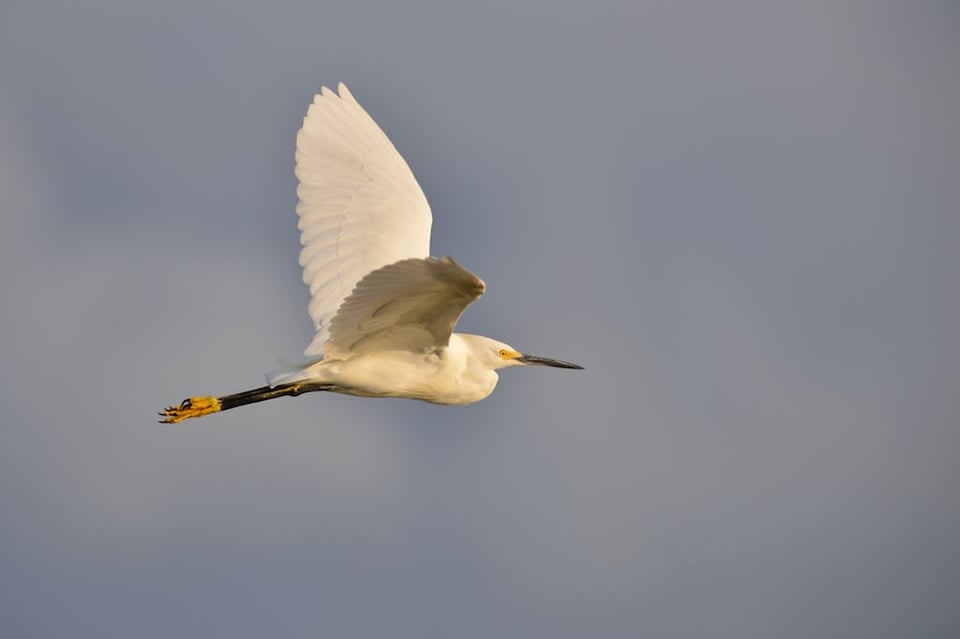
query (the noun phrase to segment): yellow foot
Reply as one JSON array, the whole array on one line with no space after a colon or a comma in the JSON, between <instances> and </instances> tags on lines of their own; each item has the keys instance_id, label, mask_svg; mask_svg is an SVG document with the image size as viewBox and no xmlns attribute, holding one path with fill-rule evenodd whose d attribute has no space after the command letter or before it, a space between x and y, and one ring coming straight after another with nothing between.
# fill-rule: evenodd
<instances>
[{"instance_id":1,"label":"yellow foot","mask_svg":"<svg viewBox=\"0 0 960 639\"><path fill-rule=\"evenodd\" d=\"M177 423L186 419L191 418L199 417L221 411L221 402L216 397L208 396L201 396L186 399L178 406L172 406L167 408L158 414L165 419L160 420L161 423Z\"/></svg>"}]
</instances>

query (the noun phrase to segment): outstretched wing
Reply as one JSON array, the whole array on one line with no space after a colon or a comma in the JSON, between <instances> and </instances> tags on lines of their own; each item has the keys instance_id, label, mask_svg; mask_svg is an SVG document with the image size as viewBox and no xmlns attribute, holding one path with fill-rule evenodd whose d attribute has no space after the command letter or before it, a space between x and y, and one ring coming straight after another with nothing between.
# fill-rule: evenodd
<instances>
[{"instance_id":1,"label":"outstretched wing","mask_svg":"<svg viewBox=\"0 0 960 639\"><path fill-rule=\"evenodd\" d=\"M485 286L482 280L448 256L444 258L407 259L382 267L363 278L354 291L344 302L330 324L330 338L323 346L327 357L340 357L353 353L398 349L419 350L447 345L454 327L466 307L484 293Z\"/></svg>"},{"instance_id":2,"label":"outstretched wing","mask_svg":"<svg viewBox=\"0 0 960 639\"><path fill-rule=\"evenodd\" d=\"M308 310L318 333L304 353L309 356L321 354L330 335L332 318L363 277L380 267L411 257L423 258L429 255L431 212L425 197L409 167L380 128L356 101L345 86L339 84L339 95L324 86L314 99L297 136L296 175L299 180L297 209L302 248L300 256L304 280L312 292Z\"/></svg>"}]
</instances>

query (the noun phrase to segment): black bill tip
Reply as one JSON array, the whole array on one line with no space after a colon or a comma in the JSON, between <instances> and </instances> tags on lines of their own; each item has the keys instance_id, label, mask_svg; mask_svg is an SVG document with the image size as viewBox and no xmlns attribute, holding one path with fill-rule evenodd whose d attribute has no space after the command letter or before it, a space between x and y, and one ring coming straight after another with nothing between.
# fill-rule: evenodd
<instances>
[{"instance_id":1,"label":"black bill tip","mask_svg":"<svg viewBox=\"0 0 960 639\"><path fill-rule=\"evenodd\" d=\"M543 365L553 367L569 369L583 370L582 366L570 362L544 357L525 354L516 359L526 364L537 365Z\"/></svg>"}]
</instances>

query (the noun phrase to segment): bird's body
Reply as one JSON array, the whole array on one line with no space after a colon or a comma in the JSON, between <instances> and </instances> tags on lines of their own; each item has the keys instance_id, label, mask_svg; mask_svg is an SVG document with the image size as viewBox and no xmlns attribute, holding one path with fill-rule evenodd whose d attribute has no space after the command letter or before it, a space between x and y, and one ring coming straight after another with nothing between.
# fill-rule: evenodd
<instances>
[{"instance_id":1,"label":"bird's body","mask_svg":"<svg viewBox=\"0 0 960 639\"><path fill-rule=\"evenodd\" d=\"M491 367L478 365L480 356L477 350L485 348L487 339L481 336L453 333L447 346L429 349L423 352L399 349L379 352L374 355L361 355L343 360L333 359L322 360L306 369L309 381L331 384L342 393L364 397L400 397L450 405L469 404L485 398L494 390L499 376Z\"/></svg>"},{"instance_id":2,"label":"bird's body","mask_svg":"<svg viewBox=\"0 0 960 639\"><path fill-rule=\"evenodd\" d=\"M162 421L171 423L277 397L323 390L364 397L401 397L441 404L469 404L487 397L498 383L497 369L513 365L540 364L564 368L582 368L574 364L524 354L501 342L482 336L453 333L453 328L465 308L484 293L484 282L451 258L429 258L431 215L429 205L411 170L379 127L341 83L338 94L324 87L309 109L297 138L298 213L302 247L300 260L311 295L309 312L317 330L302 363L267 374L268 386L221 397L195 396L161 412Z\"/></svg>"}]
</instances>

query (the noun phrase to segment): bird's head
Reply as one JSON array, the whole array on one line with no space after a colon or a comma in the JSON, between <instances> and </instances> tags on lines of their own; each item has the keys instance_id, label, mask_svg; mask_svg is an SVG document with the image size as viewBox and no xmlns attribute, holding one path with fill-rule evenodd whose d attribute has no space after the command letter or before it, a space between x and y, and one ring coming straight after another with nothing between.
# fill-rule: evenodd
<instances>
[{"instance_id":1,"label":"bird's head","mask_svg":"<svg viewBox=\"0 0 960 639\"><path fill-rule=\"evenodd\" d=\"M514 366L542 365L560 368L573 369L583 369L583 367L566 361L522 353L505 343L485 337L470 335L460 335L466 338L474 355L494 370Z\"/></svg>"}]
</instances>

